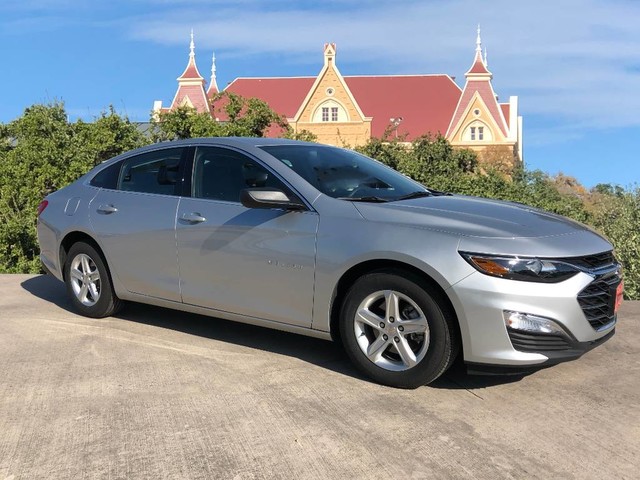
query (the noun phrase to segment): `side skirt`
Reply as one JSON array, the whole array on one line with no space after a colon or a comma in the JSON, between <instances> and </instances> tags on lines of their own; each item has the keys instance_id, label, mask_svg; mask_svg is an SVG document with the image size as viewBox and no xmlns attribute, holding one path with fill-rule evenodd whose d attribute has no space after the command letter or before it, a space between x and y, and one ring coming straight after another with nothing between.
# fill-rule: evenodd
<instances>
[{"instance_id":1,"label":"side skirt","mask_svg":"<svg viewBox=\"0 0 640 480\"><path fill-rule=\"evenodd\" d=\"M255 317L245 316L228 312L181 303L127 292L127 294L120 297L122 300L131 301L202 315L217 318L278 330L331 341L331 333L298 326L289 325L282 323Z\"/></svg>"}]
</instances>

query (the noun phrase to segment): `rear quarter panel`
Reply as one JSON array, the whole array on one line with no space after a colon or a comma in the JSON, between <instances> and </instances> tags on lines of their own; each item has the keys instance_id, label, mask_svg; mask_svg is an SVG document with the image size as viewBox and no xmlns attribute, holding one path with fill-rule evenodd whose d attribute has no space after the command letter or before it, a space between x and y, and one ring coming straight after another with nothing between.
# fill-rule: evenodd
<instances>
[{"instance_id":1,"label":"rear quarter panel","mask_svg":"<svg viewBox=\"0 0 640 480\"><path fill-rule=\"evenodd\" d=\"M83 185L79 181L53 193L45 198L49 203L39 218L37 229L40 248L40 258L44 264L56 278L63 280L63 268L61 256L61 245L64 238L72 232L81 232L93 237L93 233L89 221L88 213L91 202L98 192L99 188Z\"/></svg>"}]
</instances>

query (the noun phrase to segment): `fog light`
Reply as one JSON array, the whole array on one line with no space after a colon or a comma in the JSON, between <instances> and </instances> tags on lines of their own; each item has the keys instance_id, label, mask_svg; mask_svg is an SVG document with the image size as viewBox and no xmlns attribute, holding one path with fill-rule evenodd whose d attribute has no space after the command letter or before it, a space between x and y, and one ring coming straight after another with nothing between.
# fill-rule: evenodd
<instances>
[{"instance_id":1,"label":"fog light","mask_svg":"<svg viewBox=\"0 0 640 480\"><path fill-rule=\"evenodd\" d=\"M503 311L504 322L507 328L528 332L546 334L559 334L566 335L566 333L562 327L554 321L550 319L530 314L511 311Z\"/></svg>"}]
</instances>

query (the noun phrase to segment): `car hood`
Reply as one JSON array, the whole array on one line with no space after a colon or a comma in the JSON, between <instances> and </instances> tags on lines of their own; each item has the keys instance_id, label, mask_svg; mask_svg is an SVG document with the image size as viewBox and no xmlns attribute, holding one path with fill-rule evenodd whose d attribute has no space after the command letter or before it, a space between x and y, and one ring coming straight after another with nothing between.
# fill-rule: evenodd
<instances>
[{"instance_id":1,"label":"car hood","mask_svg":"<svg viewBox=\"0 0 640 480\"><path fill-rule=\"evenodd\" d=\"M370 203L358 202L354 204L363 217L372 221L401 224L447 232L463 236L493 238L526 238L556 236L588 231L588 227L561 216L520 204L465 196L447 195L420 198L386 203Z\"/></svg>"}]
</instances>

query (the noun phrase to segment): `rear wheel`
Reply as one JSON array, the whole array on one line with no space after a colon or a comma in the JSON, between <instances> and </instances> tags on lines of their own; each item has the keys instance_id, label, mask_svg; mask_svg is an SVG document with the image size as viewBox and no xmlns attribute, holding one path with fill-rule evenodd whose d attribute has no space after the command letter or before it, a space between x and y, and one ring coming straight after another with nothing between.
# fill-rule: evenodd
<instances>
[{"instance_id":1,"label":"rear wheel","mask_svg":"<svg viewBox=\"0 0 640 480\"><path fill-rule=\"evenodd\" d=\"M83 242L77 242L69 250L65 264L65 281L68 293L76 309L86 316L96 318L101 318L109 316L117 312L122 307L122 301L115 295L106 265L102 257L93 246Z\"/></svg>"},{"instance_id":2,"label":"rear wheel","mask_svg":"<svg viewBox=\"0 0 640 480\"><path fill-rule=\"evenodd\" d=\"M340 322L341 334L347 353L356 366L365 374L382 384L402 388L416 388L434 381L447 370L455 358L458 346L457 332L453 317L446 306L430 286L416 278L408 277L399 272L377 272L363 276L357 280L347 294L342 307Z\"/></svg>"}]
</instances>

